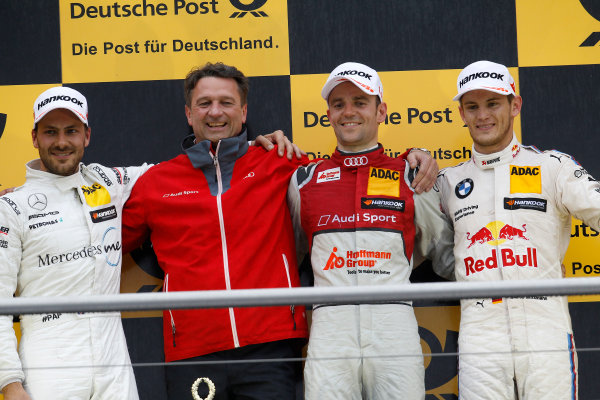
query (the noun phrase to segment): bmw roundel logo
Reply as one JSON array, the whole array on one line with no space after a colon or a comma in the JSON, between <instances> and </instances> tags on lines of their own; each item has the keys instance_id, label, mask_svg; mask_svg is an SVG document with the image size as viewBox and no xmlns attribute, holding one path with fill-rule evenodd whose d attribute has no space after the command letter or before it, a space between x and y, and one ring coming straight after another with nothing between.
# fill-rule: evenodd
<instances>
[{"instance_id":1,"label":"bmw roundel logo","mask_svg":"<svg viewBox=\"0 0 600 400\"><path fill-rule=\"evenodd\" d=\"M456 196L460 199L463 199L470 195L473 190L474 186L474 183L472 179L468 178L466 178L457 184L455 188L455 192Z\"/></svg>"}]
</instances>

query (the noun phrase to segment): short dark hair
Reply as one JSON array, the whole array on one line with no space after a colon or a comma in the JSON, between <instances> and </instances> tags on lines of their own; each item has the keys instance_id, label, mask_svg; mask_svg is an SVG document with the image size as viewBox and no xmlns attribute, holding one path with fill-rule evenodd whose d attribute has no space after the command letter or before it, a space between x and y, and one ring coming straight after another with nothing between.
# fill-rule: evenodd
<instances>
[{"instance_id":1,"label":"short dark hair","mask_svg":"<svg viewBox=\"0 0 600 400\"><path fill-rule=\"evenodd\" d=\"M202 67L197 67L191 70L186 77L184 83L184 92L186 104L189 108L191 105L191 100L192 92L200 79L207 77L229 78L235 80L238 86L242 106L246 104L249 87L249 82L247 77L240 71L236 67L227 65L221 62L213 63L210 62Z\"/></svg>"}]
</instances>

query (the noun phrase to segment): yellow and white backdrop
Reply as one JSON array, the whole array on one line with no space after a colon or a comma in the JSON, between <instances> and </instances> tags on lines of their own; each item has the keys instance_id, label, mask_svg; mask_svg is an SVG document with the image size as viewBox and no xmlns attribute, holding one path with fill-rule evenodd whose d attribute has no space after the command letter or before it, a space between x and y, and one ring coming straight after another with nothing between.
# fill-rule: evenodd
<instances>
[{"instance_id":1,"label":"yellow and white backdrop","mask_svg":"<svg viewBox=\"0 0 600 400\"><path fill-rule=\"evenodd\" d=\"M381 73L389 116L380 129L380 139L389 154L401 153L408 147L428 147L443 168L470 158L471 142L452 99L459 70L480 58L507 64L524 99L523 111L516 123L516 134L523 142L544 149L559 149L574 156L594 177L599 178L600 112L600 2L592 0L481 0L477 1L393 0L23 0L7 0L0 3L0 189L24 183L24 163L37 156L31 144L32 103L40 92L54 85L70 85L85 94L89 102L92 139L84 160L111 165L128 165L165 160L180 153L180 140L189 132L184 115L182 80L192 67L216 60L235 65L250 78L248 125L251 135L282 129L313 158L330 154L336 145L319 92L329 72L342 61L365 62ZM425 353L451 353L456 351L459 311L456 302L415 303ZM124 322L133 363L163 361L160 312L140 314L124 313ZM571 245L564 261L568 277L600 276L599 234L574 219ZM575 296L570 304L578 348L597 348L600 333L598 297ZM162 285L162 277L151 255L140 251L125 257L123 292L159 291ZM427 400L457 398L456 357L426 357ZM600 381L594 377L600 363L596 352L579 352L581 398L594 398L600 390ZM135 367L141 399L164 399L164 384L159 367ZM424 265L414 271L413 282L435 279Z\"/></svg>"}]
</instances>

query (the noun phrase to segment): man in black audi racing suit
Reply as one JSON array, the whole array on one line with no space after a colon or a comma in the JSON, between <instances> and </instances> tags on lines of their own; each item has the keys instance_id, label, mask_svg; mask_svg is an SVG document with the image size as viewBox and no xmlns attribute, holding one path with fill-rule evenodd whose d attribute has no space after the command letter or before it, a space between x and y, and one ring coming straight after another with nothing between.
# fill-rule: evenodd
<instances>
[{"instance_id":1,"label":"man in black audi racing suit","mask_svg":"<svg viewBox=\"0 0 600 400\"><path fill-rule=\"evenodd\" d=\"M298 169L292 178L288 194L293 219L299 235L298 240L300 254L308 245L316 286L343 286L408 284L415 253L432 258L439 274L450 277L453 269L452 238L451 226L440 211L438 194L432 191L417 195L411 188L412 173L405 154L398 158L387 157L378 141L378 125L384 121L387 109L383 99L383 89L377 72L362 64L345 62L332 71L321 93L328 105L327 113L337 139L337 147L330 159ZM424 367L417 322L410 302L381 304L339 305L318 305L314 307L305 373L305 398L309 400L336 399L424 399Z\"/></svg>"},{"instance_id":2,"label":"man in black audi racing suit","mask_svg":"<svg viewBox=\"0 0 600 400\"><path fill-rule=\"evenodd\" d=\"M54 87L42 93L34 103L33 145L38 149L40 158L26 164L26 184L0 198L0 298L11 298L15 292L21 297L44 296L81 296L118 293L120 286L121 260L121 225L122 209L136 180L149 167L108 168L98 164L85 165L80 162L90 138L87 101L81 93L66 87ZM139 399L119 312L100 313L57 313L20 316L21 338L18 354L12 316L0 316L0 388L6 400L21 399Z\"/></svg>"},{"instance_id":3,"label":"man in black audi racing suit","mask_svg":"<svg viewBox=\"0 0 600 400\"><path fill-rule=\"evenodd\" d=\"M456 100L460 101L459 110L474 142L472 160L441 170L437 184L442 196L443 210L454 225L456 281L479 281L563 278L561 264L569 243L572 215L597 230L600 230L600 185L570 156L557 151L541 152L534 147L522 145L513 133L513 120L521 111L522 99L516 93L514 80L505 66L487 61L478 61L466 67L458 76ZM529 399L578 399L577 364L567 299L563 296L545 297L530 298L465 299L461 301L461 318L459 340L459 395L461 399Z\"/></svg>"}]
</instances>

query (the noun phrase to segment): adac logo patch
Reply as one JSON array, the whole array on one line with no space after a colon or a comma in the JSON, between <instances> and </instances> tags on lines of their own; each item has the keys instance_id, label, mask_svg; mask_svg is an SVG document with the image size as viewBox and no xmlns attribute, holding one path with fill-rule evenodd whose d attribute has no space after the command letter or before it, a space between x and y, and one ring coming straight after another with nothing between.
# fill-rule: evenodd
<instances>
[{"instance_id":1,"label":"adac logo patch","mask_svg":"<svg viewBox=\"0 0 600 400\"><path fill-rule=\"evenodd\" d=\"M93 223L98 223L113 219L117 217L117 211L115 206L109 206L111 207L104 208L94 211L89 212Z\"/></svg>"},{"instance_id":2,"label":"adac logo patch","mask_svg":"<svg viewBox=\"0 0 600 400\"><path fill-rule=\"evenodd\" d=\"M258 10L260 8L268 1L266 0L256 0L252 1L248 4L246 4L240 0L229 0L234 7L239 10L231 14L229 18L242 18L249 13L255 17L268 17L268 14L266 12Z\"/></svg>"},{"instance_id":3,"label":"adac logo patch","mask_svg":"<svg viewBox=\"0 0 600 400\"><path fill-rule=\"evenodd\" d=\"M510 171L510 193L536 193L541 194L541 166L525 166L509 165Z\"/></svg>"},{"instance_id":4,"label":"adac logo patch","mask_svg":"<svg viewBox=\"0 0 600 400\"><path fill-rule=\"evenodd\" d=\"M367 189L367 195L372 196L385 195L383 196L399 197L400 193L400 172L395 170L380 168L370 167Z\"/></svg>"},{"instance_id":5,"label":"adac logo patch","mask_svg":"<svg viewBox=\"0 0 600 400\"><path fill-rule=\"evenodd\" d=\"M85 185L81 187L87 204L91 207L96 207L107 204L111 202L111 198L109 193L107 189L98 183L97 182L90 186L85 186Z\"/></svg>"},{"instance_id":6,"label":"adac logo patch","mask_svg":"<svg viewBox=\"0 0 600 400\"><path fill-rule=\"evenodd\" d=\"M340 180L340 167L336 167L336 168L329 169L322 171L319 172L317 178L317 183L319 183L331 181Z\"/></svg>"},{"instance_id":7,"label":"adac logo patch","mask_svg":"<svg viewBox=\"0 0 600 400\"><path fill-rule=\"evenodd\" d=\"M403 212L405 208L405 201L401 200L382 198L367 198L363 197L361 200L361 208L366 209L383 209L401 212Z\"/></svg>"}]
</instances>

